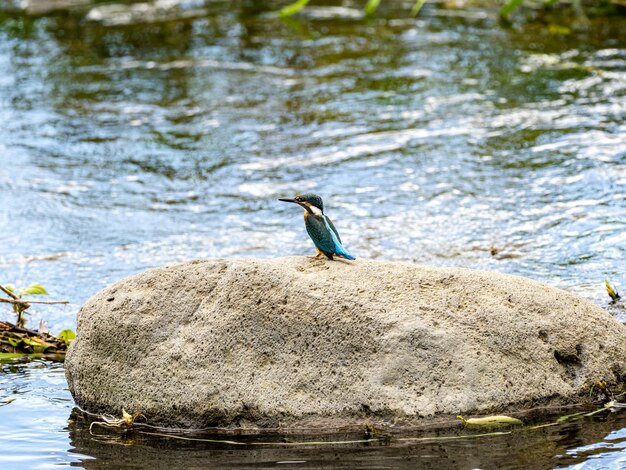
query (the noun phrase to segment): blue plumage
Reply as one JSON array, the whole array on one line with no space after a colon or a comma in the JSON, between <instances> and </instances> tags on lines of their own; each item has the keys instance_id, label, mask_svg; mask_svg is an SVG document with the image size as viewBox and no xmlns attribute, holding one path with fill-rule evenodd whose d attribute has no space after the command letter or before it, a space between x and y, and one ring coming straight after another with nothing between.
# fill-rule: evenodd
<instances>
[{"instance_id":1,"label":"blue plumage","mask_svg":"<svg viewBox=\"0 0 626 470\"><path fill-rule=\"evenodd\" d=\"M316 259L323 255L332 260L334 255L350 260L357 259L346 251L342 244L340 237L334 225L330 219L323 214L323 200L318 196L313 194L297 195L294 199L281 198L280 201L296 203L305 209L304 219L307 232L314 243L318 252Z\"/></svg>"},{"instance_id":2,"label":"blue plumage","mask_svg":"<svg viewBox=\"0 0 626 470\"><path fill-rule=\"evenodd\" d=\"M321 215L321 217L324 221L325 225L333 240L335 250L335 254L339 255L347 259L351 260L355 260L356 258L349 254L345 249L342 244L338 234L334 226L330 220L325 215Z\"/></svg>"}]
</instances>

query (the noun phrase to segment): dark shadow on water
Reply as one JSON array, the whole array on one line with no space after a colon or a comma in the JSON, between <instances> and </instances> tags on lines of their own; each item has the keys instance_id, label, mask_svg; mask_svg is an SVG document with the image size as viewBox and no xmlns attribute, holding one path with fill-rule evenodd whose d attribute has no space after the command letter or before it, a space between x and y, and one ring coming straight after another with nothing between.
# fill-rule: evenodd
<instances>
[{"instance_id":1,"label":"dark shadow on water","mask_svg":"<svg viewBox=\"0 0 626 470\"><path fill-rule=\"evenodd\" d=\"M95 427L90 435L88 421L75 409L70 424L71 453L84 456L77 464L88 469L111 468L300 468L360 468L375 469L390 468L405 469L480 468L517 469L552 468L574 464L608 455L608 463L617 459L610 430L626 426L626 413L616 413L534 430L513 430L511 434L476 437L477 432L481 434L489 431L472 431L460 428L444 431L425 431L408 434L398 434L372 442L362 442L368 438L364 433L345 433L322 435L306 435L178 434L178 437L231 441L238 444L190 441L173 438L149 436L139 430L122 432Z\"/></svg>"}]
</instances>

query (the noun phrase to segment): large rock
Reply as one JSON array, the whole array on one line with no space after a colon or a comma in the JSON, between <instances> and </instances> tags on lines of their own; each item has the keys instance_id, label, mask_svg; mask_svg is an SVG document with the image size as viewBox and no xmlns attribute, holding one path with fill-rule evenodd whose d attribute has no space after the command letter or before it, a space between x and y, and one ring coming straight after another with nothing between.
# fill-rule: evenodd
<instances>
[{"instance_id":1,"label":"large rock","mask_svg":"<svg viewBox=\"0 0 626 470\"><path fill-rule=\"evenodd\" d=\"M88 411L118 414L123 403L128 412L141 411L152 424L181 427L231 426L236 427L332 427L369 422L411 426L433 417L518 410L539 405L574 401L600 378L614 385L626 377L626 327L600 308L572 294L527 279L491 272L358 260L354 262L286 258L270 260L245 259L196 261L155 269L117 282L90 299L78 313L78 335L66 357L67 380L77 404Z\"/></svg>"}]
</instances>

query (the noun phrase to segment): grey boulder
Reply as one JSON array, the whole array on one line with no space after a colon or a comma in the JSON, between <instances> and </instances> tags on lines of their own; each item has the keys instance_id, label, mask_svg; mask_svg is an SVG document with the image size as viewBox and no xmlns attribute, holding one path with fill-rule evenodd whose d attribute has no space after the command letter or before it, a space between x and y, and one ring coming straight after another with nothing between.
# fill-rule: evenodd
<instances>
[{"instance_id":1,"label":"grey boulder","mask_svg":"<svg viewBox=\"0 0 626 470\"><path fill-rule=\"evenodd\" d=\"M122 405L130 412L140 411L155 425L190 428L221 427L252 429L289 428L331 429L368 423L401 428L461 414L509 413L537 406L571 403L587 392L595 380L606 380L611 386L626 379L626 327L595 305L572 294L527 279L493 272L358 260L354 262L285 258L268 260L242 259L194 261L151 270L114 283L87 301L78 314L77 336L66 357L66 378L77 405L89 412L120 414Z\"/></svg>"}]
</instances>

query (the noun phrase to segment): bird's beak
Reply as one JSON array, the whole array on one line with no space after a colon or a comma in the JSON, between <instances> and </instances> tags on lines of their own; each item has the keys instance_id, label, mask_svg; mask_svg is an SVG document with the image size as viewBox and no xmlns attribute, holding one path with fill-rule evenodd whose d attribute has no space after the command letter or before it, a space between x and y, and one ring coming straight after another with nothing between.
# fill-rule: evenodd
<instances>
[{"instance_id":1,"label":"bird's beak","mask_svg":"<svg viewBox=\"0 0 626 470\"><path fill-rule=\"evenodd\" d=\"M293 203L297 203L298 202L294 199L292 198L279 198L278 200L280 201Z\"/></svg>"}]
</instances>

